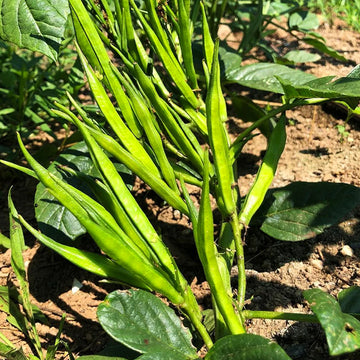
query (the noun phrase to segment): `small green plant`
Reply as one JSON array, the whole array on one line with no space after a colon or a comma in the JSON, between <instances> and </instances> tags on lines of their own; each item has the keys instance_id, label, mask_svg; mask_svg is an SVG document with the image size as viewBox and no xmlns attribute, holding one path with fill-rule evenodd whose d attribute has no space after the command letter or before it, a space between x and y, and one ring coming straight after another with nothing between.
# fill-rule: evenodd
<instances>
[{"instance_id":1,"label":"small green plant","mask_svg":"<svg viewBox=\"0 0 360 360\"><path fill-rule=\"evenodd\" d=\"M45 231L39 232L19 215L19 222L41 242L77 265L100 276L138 289L113 292L98 309L99 322L113 338L139 353L139 359L199 359L197 349L191 344L192 336L174 312L151 293L156 292L166 297L187 320L193 333L198 335L208 351L204 359L270 359L285 360L290 358L279 345L257 335L246 333L246 319L259 318L320 322L325 331L331 356L354 351L360 348L360 322L356 319L358 287L339 294L339 302L317 288L303 292L314 314L255 311L245 309L246 285L244 247L247 227L259 225L264 232L282 241L301 241L322 232L326 227L339 221L360 199L360 189L346 184L294 183L284 188L269 190L286 142L286 111L295 107L322 103L329 100L344 102L355 110L360 98L360 81L357 68L346 77L334 80L330 77L319 79L279 64L254 64L242 68L238 55L229 55L211 35L206 8L203 4L180 0L172 4L164 3L160 9L154 1L146 0L140 6L132 0L94 2L77 0L49 5L48 12L57 16L38 19L37 1L30 1L34 21L39 23L42 38L47 45L48 28L42 26L46 21L60 25L67 13L71 14L76 36L78 53L94 98L104 118L102 124L95 121L69 93L73 111L56 102L54 113L76 126L84 141L69 149L48 170L40 165L26 148L18 134L19 145L31 169L1 161L39 180L42 184L35 198L38 220L65 236L66 242ZM165 244L127 186L126 173L119 163L138 176L172 207L188 217L192 224L194 240L202 268L211 290L212 308L202 314L191 288ZM235 97L239 115L252 123L231 142L226 126L227 108L222 85L232 82L282 94L283 104L277 109L261 109L248 98ZM244 145L260 131L267 137L268 146L255 180L245 198L241 199L238 178L238 159ZM194 23L198 20L202 23L203 67L200 76L196 71L192 49ZM86 231L92 238L100 251L88 252L70 241ZM200 205L196 206L188 193L187 184L197 185L201 190ZM212 198L215 202L221 215L219 235L215 236ZM235 264L239 270L235 290L231 285L231 270ZM7 23L0 21L0 35L5 33L9 18ZM11 2L2 1L3 11L11 8ZM58 30L55 43L61 40L62 33ZM220 59L225 69L221 74ZM86 190L75 184L76 179ZM83 158L79 162L74 154Z\"/></svg>"},{"instance_id":2,"label":"small green plant","mask_svg":"<svg viewBox=\"0 0 360 360\"><path fill-rule=\"evenodd\" d=\"M212 36L216 36L218 26L224 21L224 25L228 26L231 31L227 36L233 33L241 34L241 41L232 44L240 56L244 59L248 57L254 57L254 53L250 51L255 48L262 50L268 60L277 63L289 65L308 62L313 62L317 61L321 58L320 54L326 54L340 61L346 62L346 59L338 52L326 45L325 39L315 31L319 25L318 17L314 12L310 11L304 6L293 0L267 0L245 1L230 1L213 1L209 7L209 24ZM268 36L274 33L277 28L287 32L290 37L299 44L306 44L312 46L312 51L294 49L290 50L285 46L281 49L276 50L272 43L267 40Z\"/></svg>"},{"instance_id":3,"label":"small green plant","mask_svg":"<svg viewBox=\"0 0 360 360\"><path fill-rule=\"evenodd\" d=\"M11 253L11 264L19 286L15 286L10 280L7 286L0 286L0 304L1 310L7 314L7 321L13 326L23 333L34 354L25 354L22 348L18 348L0 332L0 355L5 358L9 359L26 360L48 360L55 359L55 354L61 342L60 338L65 320L65 316L63 316L59 325L59 329L53 345L48 346L46 350L42 346L36 327L36 322L47 323L47 319L37 306L33 305L30 300L29 286L24 262L22 252L26 249L22 230L17 213L11 198L11 191L9 191L8 201L10 212L9 218L10 222L10 239L3 239L2 245L9 245ZM70 359L73 359L72 354L69 352Z\"/></svg>"},{"instance_id":4,"label":"small green plant","mask_svg":"<svg viewBox=\"0 0 360 360\"><path fill-rule=\"evenodd\" d=\"M332 26L334 17L339 18L343 20L351 27L358 32L360 30L359 21L358 22L360 11L360 0L355 0L350 2L345 0L307 0L304 5L308 6L311 9L320 11L321 15L325 17L326 21L328 21Z\"/></svg>"},{"instance_id":5,"label":"small green plant","mask_svg":"<svg viewBox=\"0 0 360 360\"><path fill-rule=\"evenodd\" d=\"M16 131L18 131L26 138L40 130L47 132L50 136L55 137L51 124L56 117L56 121L61 121L52 111L52 104L55 99L65 105L69 103L65 92L69 92L75 96L83 85L83 74L76 60L76 52L69 47L62 50L57 64L48 60L45 56L26 50L20 50L15 46L0 41L0 134L1 144L0 149L1 157L10 160L15 158L13 142Z\"/></svg>"}]
</instances>

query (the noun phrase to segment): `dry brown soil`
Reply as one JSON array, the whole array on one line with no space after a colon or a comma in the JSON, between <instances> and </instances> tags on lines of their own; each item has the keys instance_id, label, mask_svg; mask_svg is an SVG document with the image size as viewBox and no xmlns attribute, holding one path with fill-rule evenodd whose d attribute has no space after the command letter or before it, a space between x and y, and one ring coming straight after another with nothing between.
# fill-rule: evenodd
<instances>
[{"instance_id":1,"label":"dry brown soil","mask_svg":"<svg viewBox=\"0 0 360 360\"><path fill-rule=\"evenodd\" d=\"M337 226L332 227L316 238L298 243L289 243L276 241L253 229L248 232L246 240L247 293L248 309L309 312L308 306L302 299L302 290L318 287L335 296L340 290L353 285L360 285L360 208L356 209ZM53 341L62 314L66 312L67 318L62 339L68 343L74 355L93 354L102 349L108 338L96 321L96 309L107 293L118 287L101 283L99 279L71 265L55 254L28 238L29 249L24 254L27 266L32 299L48 317L50 325L39 325L39 333L45 347ZM342 143L336 125L343 123L339 109L332 107L311 106L287 113L293 124L288 126L288 140L273 186L278 187L294 181L317 181L342 182L360 186L360 119L351 119L345 128L351 133ZM197 265L195 252L187 219L170 208L161 206L158 198L150 191L139 184L137 196L147 207L151 217L157 220L164 239L174 253L181 268L190 281L203 307L209 306L209 290ZM248 331L273 339L282 345L293 359L330 359L322 329L317 324L304 324L288 321L254 320L248 322ZM315 64L306 64L306 70L319 76L333 75L344 76L360 61L360 35L346 29L343 24L337 23L331 28L324 23L318 31L326 38L329 45L341 52L352 62L343 64L327 57ZM26 218L34 223L32 199L35 183L32 179L20 177L12 171L1 168L1 197L0 230L8 235L6 195L10 184L14 184L13 193L18 211ZM242 193L245 194L256 172L266 144L263 136L258 136L247 144L242 155L240 184ZM12 328L5 320L5 315L0 312L0 331L18 346L23 346L26 352L30 351L20 333ZM0 285L15 280L10 266L10 255L8 251L0 255ZM283 46L289 40L279 31L273 39L274 46ZM246 126L235 117L230 117L232 128L242 129ZM76 278L83 286L76 292L71 291ZM358 359L359 353L338 357L342 359ZM64 348L60 347L57 359L65 358ZM193 189L193 195L197 195L197 189Z\"/></svg>"}]
</instances>

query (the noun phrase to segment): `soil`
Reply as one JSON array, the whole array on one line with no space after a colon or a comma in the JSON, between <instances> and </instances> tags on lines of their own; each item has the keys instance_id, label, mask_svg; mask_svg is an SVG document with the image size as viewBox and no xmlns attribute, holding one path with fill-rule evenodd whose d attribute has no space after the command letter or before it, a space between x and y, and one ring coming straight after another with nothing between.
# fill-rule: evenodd
<instances>
[{"instance_id":1,"label":"soil","mask_svg":"<svg viewBox=\"0 0 360 360\"><path fill-rule=\"evenodd\" d=\"M273 240L256 229L250 229L246 236L247 299L251 299L246 308L254 310L271 310L308 313L309 309L302 297L302 290L319 287L333 295L352 285L360 285L360 207L357 207L338 225L328 229L322 234L305 242L290 243ZM119 287L115 285L101 283L98 278L73 266L49 250L28 237L27 242L28 248L24 254L27 267L32 300L48 318L49 323L38 328L44 348L53 342L63 313L68 317L63 330L62 341L67 342L74 356L97 353L110 340L96 320L96 308L108 292ZM314 106L298 109L287 114L292 121L288 129L288 141L272 186L279 187L294 181L313 181L342 182L360 186L360 120L354 117L345 126L350 135L342 140L336 126L345 123L340 109L331 105L326 107ZM138 182L135 190L138 198L147 208L150 216L158 221L159 229L204 308L210 304L209 289L198 266L187 218L168 207L164 207L154 193ZM330 359L324 335L319 325L278 320L250 320L247 325L249 332L264 336L278 342L293 359ZM345 28L343 23L336 21L332 28L323 23L318 31L326 39L328 44L339 51L351 61L345 64L326 57L314 64L306 64L306 71L321 76L333 75L344 76L360 61L360 34ZM23 177L9 169L2 168L0 230L6 235L8 231L6 196L9 186L13 185L13 194L16 207L25 218L35 224L33 208L33 195L36 184L32 179ZM262 136L256 136L245 146L241 161L241 175L239 180L243 196L253 181L267 142ZM6 322L4 313L0 313L0 332L28 354L30 350L21 334ZM6 251L0 255L0 286L15 280L10 265L10 253ZM282 47L287 41L286 35L278 31L272 39L274 46ZM243 129L246 125L232 115L230 119L231 129ZM359 357L359 353L342 356L334 359L355 359ZM56 359L66 358L65 348L61 346ZM194 188L192 193L196 196L198 190ZM73 285L80 284L80 289Z\"/></svg>"}]
</instances>

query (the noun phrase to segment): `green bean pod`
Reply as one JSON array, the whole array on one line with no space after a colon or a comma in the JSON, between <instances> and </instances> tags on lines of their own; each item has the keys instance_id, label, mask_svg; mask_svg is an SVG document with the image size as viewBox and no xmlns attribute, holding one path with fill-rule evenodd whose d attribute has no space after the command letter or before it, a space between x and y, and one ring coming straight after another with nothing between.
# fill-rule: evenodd
<instances>
[{"instance_id":1,"label":"green bean pod","mask_svg":"<svg viewBox=\"0 0 360 360\"><path fill-rule=\"evenodd\" d=\"M161 137L154 124L154 116L143 99L130 83L126 81L122 75L119 73L117 74L121 77L121 81L126 90L131 101L135 113L139 121L143 127L149 142L158 162L163 177L167 183L176 193L180 194L176 181L174 172L170 164L164 149Z\"/></svg>"},{"instance_id":2,"label":"green bean pod","mask_svg":"<svg viewBox=\"0 0 360 360\"><path fill-rule=\"evenodd\" d=\"M194 148L192 143L184 133L183 129L179 125L169 108L167 103L159 96L153 84L137 64L134 64L134 75L136 78L145 94L154 108L161 121L168 130L169 135L173 136L181 151L183 153L188 157L197 171L202 172L202 160L198 152Z\"/></svg>"},{"instance_id":3,"label":"green bean pod","mask_svg":"<svg viewBox=\"0 0 360 360\"><path fill-rule=\"evenodd\" d=\"M123 207L110 188L103 183L97 180L96 181L91 177L82 173L65 166L58 166L63 170L79 178L83 182L87 184L99 202L109 211L121 228L129 238L137 244L145 253L149 251L149 249L145 240L138 230L135 223L133 223ZM155 254L151 254L153 258L157 258Z\"/></svg>"},{"instance_id":4,"label":"green bean pod","mask_svg":"<svg viewBox=\"0 0 360 360\"><path fill-rule=\"evenodd\" d=\"M137 175L146 183L163 199L168 202L171 206L185 214L187 214L187 209L181 197L173 190L159 177L155 176L129 153L124 150L112 137L89 128L87 130L91 133L98 144L126 166Z\"/></svg>"},{"instance_id":5,"label":"green bean pod","mask_svg":"<svg viewBox=\"0 0 360 360\"><path fill-rule=\"evenodd\" d=\"M179 22L179 38L180 42L181 52L183 59L184 65L189 82L190 86L194 89L198 89L197 77L195 69L192 48L192 29L190 17L190 10L185 0L179 0L178 4L179 6L178 16Z\"/></svg>"},{"instance_id":6,"label":"green bean pod","mask_svg":"<svg viewBox=\"0 0 360 360\"><path fill-rule=\"evenodd\" d=\"M182 101L181 105L183 109L186 113L189 118L189 121L193 124L194 124L197 129L200 130L200 133L206 136L208 135L207 125L206 116L201 112L196 110L187 103Z\"/></svg>"},{"instance_id":7,"label":"green bean pod","mask_svg":"<svg viewBox=\"0 0 360 360\"><path fill-rule=\"evenodd\" d=\"M281 116L277 124L273 130L268 141L268 147L262 163L259 169L255 180L246 197L239 216L239 221L244 227L248 226L253 216L263 202L266 193L272 182L281 155L284 149L286 141L286 116Z\"/></svg>"},{"instance_id":8,"label":"green bean pod","mask_svg":"<svg viewBox=\"0 0 360 360\"><path fill-rule=\"evenodd\" d=\"M83 56L81 56L86 72L88 80L94 96L98 104L106 119L114 131L126 148L144 164L148 168L155 174L159 174L159 171L148 154L144 149L141 144L127 127L111 102L105 90L93 71L87 63ZM121 86L120 82L118 86Z\"/></svg>"},{"instance_id":9,"label":"green bean pod","mask_svg":"<svg viewBox=\"0 0 360 360\"><path fill-rule=\"evenodd\" d=\"M178 61L170 49L166 49L161 42L160 42L152 28L143 16L133 0L130 0L131 4L134 9L137 16L141 22L147 35L149 38L151 44L155 49L158 55L161 59L169 75L177 86L180 91L190 104L195 108L200 108L202 105L201 101L197 98L193 91L187 82L187 78Z\"/></svg>"},{"instance_id":10,"label":"green bean pod","mask_svg":"<svg viewBox=\"0 0 360 360\"><path fill-rule=\"evenodd\" d=\"M213 217L210 200L209 183L209 163L208 154L205 152L204 167L204 177L200 205L197 229L196 233L198 238L196 242L197 249L204 271L206 278L209 283L212 294L224 320L231 334L240 334L245 332L245 330L240 319L234 309L232 299L229 295L220 270L217 258L218 254L214 240L214 230Z\"/></svg>"},{"instance_id":11,"label":"green bean pod","mask_svg":"<svg viewBox=\"0 0 360 360\"><path fill-rule=\"evenodd\" d=\"M169 277L171 274L166 275L162 268L153 263L139 247L129 239L109 213L98 203L94 200L80 191L56 177L49 172L34 160L23 145L19 136L19 144L24 154L26 159L37 175L39 179L46 187L51 194L55 197L76 216L80 223L83 225L102 251L110 257L116 263L131 273L133 273L142 278L147 286L163 294L176 304L182 304L184 300L181 294L174 288L174 284ZM170 263L174 266L171 256L167 253L166 255L170 257Z\"/></svg>"},{"instance_id":12,"label":"green bean pod","mask_svg":"<svg viewBox=\"0 0 360 360\"><path fill-rule=\"evenodd\" d=\"M122 15L122 20L124 24L124 32L126 35L126 40L127 49L130 53L133 59L140 64L141 64L142 68L146 68L147 64L147 59L143 53L139 52L139 49L135 39L135 31L132 22L129 1L127 0L122 0L114 2L117 4L121 3ZM118 25L121 26L121 24ZM118 6L120 5L115 5Z\"/></svg>"},{"instance_id":13,"label":"green bean pod","mask_svg":"<svg viewBox=\"0 0 360 360\"><path fill-rule=\"evenodd\" d=\"M19 215L19 219L22 225L35 237L44 245L50 248L69 261L81 268L97 275L101 277L116 280L122 283L148 290L152 290L142 279L142 278L133 273L129 272L115 263L107 257L103 255L82 250L73 247L58 243L35 229Z\"/></svg>"},{"instance_id":14,"label":"green bean pod","mask_svg":"<svg viewBox=\"0 0 360 360\"><path fill-rule=\"evenodd\" d=\"M105 77L104 81L111 91L114 96L121 111L128 124L132 126L135 121L133 113L127 98L119 82L114 74L110 65L111 61L100 35L102 34L98 30L81 0L69 0L71 12L74 24L78 24L75 28L75 33L81 49L82 50L78 52L80 56L82 52L86 55L87 60L95 70L100 72ZM136 127L133 126L132 131L140 137L142 135L136 133ZM84 59L82 59L84 65Z\"/></svg>"},{"instance_id":15,"label":"green bean pod","mask_svg":"<svg viewBox=\"0 0 360 360\"><path fill-rule=\"evenodd\" d=\"M212 68L212 64L214 51L214 43L211 36L208 23L204 5L203 2L200 2L202 14L202 19L203 41L203 47L205 55L205 59L207 67L207 69L211 69Z\"/></svg>"},{"instance_id":16,"label":"green bean pod","mask_svg":"<svg viewBox=\"0 0 360 360\"><path fill-rule=\"evenodd\" d=\"M149 247L157 256L162 268L178 285L179 273L168 250L144 213L141 209L121 178L112 162L104 153L93 137L90 133L96 131L91 129L87 130L85 125L78 121L77 125L82 133L85 140L92 155L93 160L99 170L102 174L108 185L114 193L119 201L138 230L146 240ZM97 132L96 137L97 141L105 143L109 146L103 148L116 157L119 152L119 147L113 146L112 138L104 134ZM164 183L161 190L155 189L159 191L169 191L174 194L170 200L176 199L181 204L184 211L188 211L183 200ZM104 140L106 141L99 141L100 138ZM106 139L111 139L107 143ZM140 163L140 168L143 170ZM125 166L127 165L124 161Z\"/></svg>"},{"instance_id":17,"label":"green bean pod","mask_svg":"<svg viewBox=\"0 0 360 360\"><path fill-rule=\"evenodd\" d=\"M218 185L219 207L224 216L228 216L232 214L236 208L233 194L232 185L234 181L234 177L229 154L229 141L225 127L225 122L227 119L226 105L224 97L222 93L220 79L220 69L218 55L219 41L217 41L215 46L210 79L210 84L206 100L206 106L207 124L209 137L209 141L214 160L214 164Z\"/></svg>"}]
</instances>

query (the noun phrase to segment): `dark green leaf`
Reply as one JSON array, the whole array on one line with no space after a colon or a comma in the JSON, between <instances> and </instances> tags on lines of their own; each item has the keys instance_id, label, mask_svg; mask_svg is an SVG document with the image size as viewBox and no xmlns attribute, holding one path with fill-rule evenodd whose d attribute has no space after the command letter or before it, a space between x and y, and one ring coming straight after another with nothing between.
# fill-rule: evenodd
<instances>
[{"instance_id":1,"label":"dark green leaf","mask_svg":"<svg viewBox=\"0 0 360 360\"><path fill-rule=\"evenodd\" d=\"M314 98L339 99L343 99L346 101L347 99L360 98L360 79L351 77L345 77L332 81L333 77L327 76L328 77L321 78L305 83L306 84L294 85L290 80L286 80L280 77L278 79L283 88L283 92L287 99L298 98Z\"/></svg>"},{"instance_id":2,"label":"dark green leaf","mask_svg":"<svg viewBox=\"0 0 360 360\"><path fill-rule=\"evenodd\" d=\"M293 29L305 31L313 30L317 28L318 28L319 24L318 18L317 18L316 14L306 11L297 11L299 12L295 12L289 17L288 24L290 29Z\"/></svg>"},{"instance_id":3,"label":"dark green leaf","mask_svg":"<svg viewBox=\"0 0 360 360\"><path fill-rule=\"evenodd\" d=\"M267 9L266 14L267 15L272 17L276 17L289 13L294 10L296 10L299 6L299 4L295 1L289 1L289 0L285 2L278 2L272 1L266 4Z\"/></svg>"},{"instance_id":4,"label":"dark green leaf","mask_svg":"<svg viewBox=\"0 0 360 360\"><path fill-rule=\"evenodd\" d=\"M325 332L330 354L334 356L354 351L360 348L360 323L357 319L350 315L342 312L339 303L330 295L318 289L313 289L304 291L304 297L310 304L312 310L319 320Z\"/></svg>"},{"instance_id":5,"label":"dark green leaf","mask_svg":"<svg viewBox=\"0 0 360 360\"><path fill-rule=\"evenodd\" d=\"M295 182L282 188L274 189L269 190L262 205L256 215L254 223L258 224L262 223L261 230L273 237L280 240L291 241L298 241L310 238L322 232L327 227L336 224L356 206L360 201L360 188L351 185L338 183L317 183Z\"/></svg>"},{"instance_id":6,"label":"dark green leaf","mask_svg":"<svg viewBox=\"0 0 360 360\"><path fill-rule=\"evenodd\" d=\"M74 239L86 232L85 228L81 225L74 215L57 201L46 189L42 183L38 184L35 196L35 213L41 232L49 237L58 241L65 241L69 239ZM95 178L100 176L92 161L85 142L81 142L65 150L51 165L48 170L56 176L64 180L87 194L91 194L91 190L85 183L75 176L71 176L58 168L58 165L66 166L78 172ZM123 165L117 163L116 168L124 175L124 179L129 185L132 180L130 173Z\"/></svg>"},{"instance_id":7,"label":"dark green leaf","mask_svg":"<svg viewBox=\"0 0 360 360\"><path fill-rule=\"evenodd\" d=\"M323 53L328 55L338 60L345 62L348 60L338 52L330 47L326 45L326 43L316 38L310 37L306 37L301 40L303 41L307 44L312 46L316 49Z\"/></svg>"},{"instance_id":8,"label":"dark green leaf","mask_svg":"<svg viewBox=\"0 0 360 360\"><path fill-rule=\"evenodd\" d=\"M315 62L321 59L321 56L317 54L309 53L308 51L300 50L294 50L289 52L283 57L293 63L298 63Z\"/></svg>"},{"instance_id":9,"label":"dark green leaf","mask_svg":"<svg viewBox=\"0 0 360 360\"><path fill-rule=\"evenodd\" d=\"M283 65L270 63L258 63L242 66L238 63L224 61L225 75L225 81L232 83L237 83L241 85L256 89L278 93L283 93L284 91L281 85L275 76L277 76L283 79L289 80L293 86L297 86L302 85L317 78L314 75L303 72L299 70L295 70Z\"/></svg>"},{"instance_id":10,"label":"dark green leaf","mask_svg":"<svg viewBox=\"0 0 360 360\"><path fill-rule=\"evenodd\" d=\"M127 360L126 358L113 356L95 355L84 355L86 356L81 356L76 359L80 360Z\"/></svg>"},{"instance_id":11,"label":"dark green leaf","mask_svg":"<svg viewBox=\"0 0 360 360\"><path fill-rule=\"evenodd\" d=\"M164 350L164 351L153 353L154 352L148 353L147 353L139 357L138 360L183 360L190 359L183 354L178 353L180 352L174 351Z\"/></svg>"},{"instance_id":12,"label":"dark green leaf","mask_svg":"<svg viewBox=\"0 0 360 360\"><path fill-rule=\"evenodd\" d=\"M143 353L167 353L174 354L174 359L197 359L196 351L191 342L191 336L188 330L183 326L173 310L168 307L157 297L147 292L140 290L128 290L126 291L117 291L109 294L103 303L99 306L97 314L100 322L105 331L116 340L130 348Z\"/></svg>"},{"instance_id":13,"label":"dark green leaf","mask_svg":"<svg viewBox=\"0 0 360 360\"><path fill-rule=\"evenodd\" d=\"M2 343L0 341L0 355L4 357L5 359L10 360L28 360L28 359L25 355L22 349L17 349L10 346Z\"/></svg>"},{"instance_id":14,"label":"dark green leaf","mask_svg":"<svg viewBox=\"0 0 360 360\"><path fill-rule=\"evenodd\" d=\"M356 286L352 286L339 292L338 296L338 300L341 308L343 312L348 313L360 313L360 287Z\"/></svg>"},{"instance_id":15,"label":"dark green leaf","mask_svg":"<svg viewBox=\"0 0 360 360\"><path fill-rule=\"evenodd\" d=\"M35 213L41 232L50 237L56 240L64 240L67 238L74 239L86 232L85 228L81 225L74 215L57 201L55 197L49 193L43 184L39 182L35 196ZM51 165L48 170L58 177L65 180L72 185L80 189L88 194L90 193L89 189L76 178L65 173L59 170L58 165L68 166L73 169L88 175L98 175L89 154L85 143L81 142L64 151Z\"/></svg>"},{"instance_id":16,"label":"dark green leaf","mask_svg":"<svg viewBox=\"0 0 360 360\"><path fill-rule=\"evenodd\" d=\"M0 39L11 42L20 47L43 53L53 60L56 61L62 39L64 35L66 22L70 11L69 10L68 0L49 0L45 1L31 0L0 0Z\"/></svg>"},{"instance_id":17,"label":"dark green leaf","mask_svg":"<svg viewBox=\"0 0 360 360\"><path fill-rule=\"evenodd\" d=\"M243 334L239 335L232 335L219 339L209 351L204 360L283 360L291 360L282 348L277 344L267 339L257 335L251 334Z\"/></svg>"}]
</instances>

